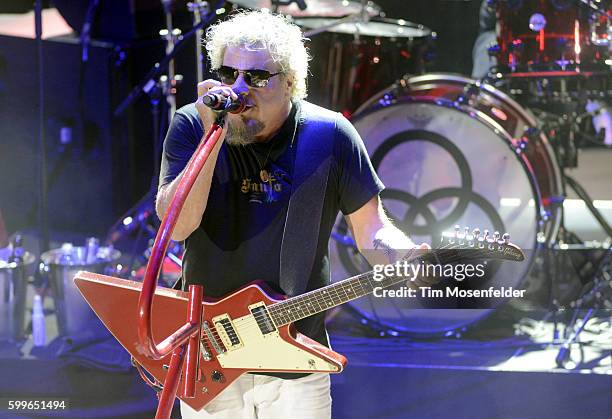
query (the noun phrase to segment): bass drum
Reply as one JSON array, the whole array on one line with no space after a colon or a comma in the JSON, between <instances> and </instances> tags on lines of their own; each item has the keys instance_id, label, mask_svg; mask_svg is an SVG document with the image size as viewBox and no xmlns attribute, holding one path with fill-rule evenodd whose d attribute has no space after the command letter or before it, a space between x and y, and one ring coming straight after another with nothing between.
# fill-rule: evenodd
<instances>
[{"instance_id":1,"label":"bass drum","mask_svg":"<svg viewBox=\"0 0 612 419\"><path fill-rule=\"evenodd\" d=\"M519 288L533 263L536 251L555 240L560 221L561 184L560 171L547 138L538 130L535 119L512 99L493 87L461 76L445 74L430 74L406 78L373 97L356 112L352 122L362 137L377 172L386 187L381 195L385 208L398 227L411 236L415 242L426 241L434 246L441 232L451 230L457 225L510 233L512 242L526 251L526 261L522 263L507 262L500 264L487 280L486 286ZM500 302L474 308L448 309L425 308L432 306L425 301L413 298L378 298L371 295L350 303L363 317L384 327L403 333L428 336L452 333L490 314ZM347 239L347 225L340 215L331 241L332 281L338 281L365 271L364 262ZM462 304L443 307L467 307Z\"/></svg>"}]
</instances>

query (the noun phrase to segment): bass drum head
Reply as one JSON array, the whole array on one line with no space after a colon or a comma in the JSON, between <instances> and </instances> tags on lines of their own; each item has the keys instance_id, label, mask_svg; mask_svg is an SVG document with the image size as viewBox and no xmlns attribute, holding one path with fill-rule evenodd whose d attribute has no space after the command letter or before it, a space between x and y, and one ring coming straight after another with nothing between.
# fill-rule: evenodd
<instances>
[{"instance_id":1,"label":"bass drum head","mask_svg":"<svg viewBox=\"0 0 612 419\"><path fill-rule=\"evenodd\" d=\"M479 111L471 111L431 97L409 95L385 106L376 105L355 116L352 122L362 137L377 173L387 188L380 194L385 208L394 222L416 242L424 241L436 246L441 232L451 230L457 225L510 233L511 241L523 249L535 249L540 227L540 199L538 188L528 162L517 154L504 130ZM471 309L458 300L456 306L445 303L444 307L457 307L462 309L431 309L431 299L380 297L370 295L350 303L362 316L384 327L417 335L438 335L462 328L489 314L500 303L478 304ZM355 250L338 240L331 240L332 282L364 272L367 266ZM502 262L482 285L486 288L490 286L519 288L533 261L533 251L526 251L526 262ZM340 215L335 232L341 236L346 233L346 225ZM470 281L485 281L473 277Z\"/></svg>"}]
</instances>

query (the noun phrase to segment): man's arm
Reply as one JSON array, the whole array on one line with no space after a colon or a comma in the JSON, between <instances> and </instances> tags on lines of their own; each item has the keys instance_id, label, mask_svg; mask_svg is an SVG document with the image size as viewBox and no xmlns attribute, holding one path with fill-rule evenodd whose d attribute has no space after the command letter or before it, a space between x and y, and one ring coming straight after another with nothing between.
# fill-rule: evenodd
<instances>
[{"instance_id":1,"label":"man's arm","mask_svg":"<svg viewBox=\"0 0 612 419\"><path fill-rule=\"evenodd\" d=\"M392 263L397 259L401 258L399 251L405 251L416 247L410 238L409 238L393 224L383 209L382 204L378 195L376 195L360 208L352 213L347 215L346 218L353 234L359 250L366 258L371 265ZM387 249L396 255L391 255L381 249L386 249ZM373 253L372 249L380 249L382 250Z\"/></svg>"},{"instance_id":2,"label":"man's arm","mask_svg":"<svg viewBox=\"0 0 612 419\"><path fill-rule=\"evenodd\" d=\"M187 197L172 234L172 239L178 241L184 240L200 225L207 203L213 175L219 152L227 132L227 124L223 129L221 136L213 149ZM235 99L237 95L228 87L222 86L220 82L213 80L206 80L198 84L198 98L195 104L204 127L205 133L209 131L216 116L208 107L204 105L202 99L205 94L212 89L219 91ZM164 217L170 205L172 199L184 174L184 170L171 182L159 188L156 201L156 211L160 220Z\"/></svg>"},{"instance_id":3,"label":"man's arm","mask_svg":"<svg viewBox=\"0 0 612 419\"><path fill-rule=\"evenodd\" d=\"M200 224L205 210L212 181L212 177L221 145L224 141L220 139L215 146L190 191L179 216L172 234L172 239L178 241L185 240ZM163 219L170 205L172 199L184 174L185 168L172 182L161 187L158 192L156 202L156 210L159 218Z\"/></svg>"},{"instance_id":4,"label":"man's arm","mask_svg":"<svg viewBox=\"0 0 612 419\"><path fill-rule=\"evenodd\" d=\"M416 246L409 237L393 224L385 212L378 194L360 208L345 217L351 229L359 250L372 266L379 264L391 264L404 257L408 250L417 248L425 250L431 248L426 243ZM432 285L432 278L417 278L409 285L418 286Z\"/></svg>"}]
</instances>

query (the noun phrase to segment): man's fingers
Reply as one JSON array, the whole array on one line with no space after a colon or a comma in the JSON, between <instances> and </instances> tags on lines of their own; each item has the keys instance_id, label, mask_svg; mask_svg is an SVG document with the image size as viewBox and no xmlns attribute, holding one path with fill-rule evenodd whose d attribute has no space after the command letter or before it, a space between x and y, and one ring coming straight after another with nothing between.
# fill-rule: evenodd
<instances>
[{"instance_id":1,"label":"man's fingers","mask_svg":"<svg viewBox=\"0 0 612 419\"><path fill-rule=\"evenodd\" d=\"M212 88L216 86L221 86L221 82L212 79L208 79L198 83L197 87L198 97L202 97L204 95Z\"/></svg>"},{"instance_id":2,"label":"man's fingers","mask_svg":"<svg viewBox=\"0 0 612 419\"><path fill-rule=\"evenodd\" d=\"M220 82L215 80L210 79L202 82L198 83L198 98L199 100L206 94L210 92L222 94L223 96L230 97L237 100L238 96L231 87L232 86L225 85Z\"/></svg>"}]
</instances>

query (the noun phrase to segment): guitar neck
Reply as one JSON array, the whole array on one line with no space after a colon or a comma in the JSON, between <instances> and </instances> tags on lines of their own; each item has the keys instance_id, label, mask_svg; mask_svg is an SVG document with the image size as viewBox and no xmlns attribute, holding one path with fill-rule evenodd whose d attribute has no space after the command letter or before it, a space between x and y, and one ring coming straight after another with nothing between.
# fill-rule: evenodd
<instances>
[{"instance_id":1,"label":"guitar neck","mask_svg":"<svg viewBox=\"0 0 612 419\"><path fill-rule=\"evenodd\" d=\"M382 280L376 280L374 272L370 271L321 288L268 306L268 312L277 326L285 325L305 318L372 293L378 288L385 288L411 279L404 271L402 275L385 275L381 272ZM441 248L424 252L411 253L400 262L416 264L420 263L441 265L461 260L489 259L508 260L518 262L523 261L525 257L520 248L510 243L508 234L501 235L496 232L494 237L490 237L486 229L483 236L477 228L471 235L467 232L463 235L459 234L458 226L454 235L443 235Z\"/></svg>"},{"instance_id":2,"label":"guitar neck","mask_svg":"<svg viewBox=\"0 0 612 419\"><path fill-rule=\"evenodd\" d=\"M380 281L375 280L373 270L344 280L274 304L268 307L268 312L277 326L285 325L308 317L372 293L377 288L386 288L406 280L406 276L386 276ZM442 257L441 253L453 252L450 250L435 250L409 260L410 263L435 262L437 257Z\"/></svg>"}]
</instances>

